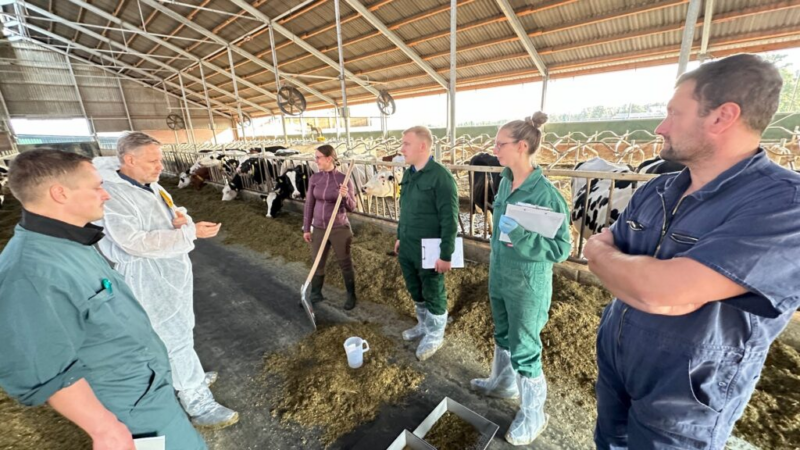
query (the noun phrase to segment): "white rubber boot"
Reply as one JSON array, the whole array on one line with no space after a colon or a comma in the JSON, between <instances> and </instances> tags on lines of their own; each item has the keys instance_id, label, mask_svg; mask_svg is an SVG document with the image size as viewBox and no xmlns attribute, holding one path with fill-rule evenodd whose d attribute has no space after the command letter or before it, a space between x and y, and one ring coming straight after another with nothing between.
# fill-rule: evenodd
<instances>
[{"instance_id":1,"label":"white rubber boot","mask_svg":"<svg viewBox=\"0 0 800 450\"><path fill-rule=\"evenodd\" d=\"M180 391L178 395L181 404L188 415L190 416L192 424L198 427L203 427L215 429L220 429L235 424L238 420L238 413L217 403L207 386L203 385L195 389Z\"/></svg>"},{"instance_id":2,"label":"white rubber boot","mask_svg":"<svg viewBox=\"0 0 800 450\"><path fill-rule=\"evenodd\" d=\"M544 411L544 405L547 394L546 383L544 375L534 378L529 378L517 374L517 381L521 399L521 406L505 437L508 442L516 446L529 445L543 432L547 425L549 417Z\"/></svg>"},{"instance_id":3,"label":"white rubber boot","mask_svg":"<svg viewBox=\"0 0 800 450\"><path fill-rule=\"evenodd\" d=\"M433 356L436 352L443 344L445 329L447 322L447 312L441 315L435 315L428 311L425 320L425 334L419 344L416 353L418 360L423 361Z\"/></svg>"},{"instance_id":4,"label":"white rubber boot","mask_svg":"<svg viewBox=\"0 0 800 450\"><path fill-rule=\"evenodd\" d=\"M425 334L425 319L428 311L424 303L415 303L416 316L418 320L418 324L412 328L407 330L403 331L402 336L404 340L409 341L414 340L421 337Z\"/></svg>"},{"instance_id":5,"label":"white rubber boot","mask_svg":"<svg viewBox=\"0 0 800 450\"><path fill-rule=\"evenodd\" d=\"M483 379L473 379L470 383L472 389L484 395L499 398L515 398L519 396L519 392L516 380L516 374L512 368L510 351L501 348L495 343L494 357L490 377Z\"/></svg>"},{"instance_id":6,"label":"white rubber boot","mask_svg":"<svg viewBox=\"0 0 800 450\"><path fill-rule=\"evenodd\" d=\"M205 376L203 382L204 386L210 387L217 381L218 377L218 372L214 371L208 371L210 372L205 372Z\"/></svg>"}]
</instances>

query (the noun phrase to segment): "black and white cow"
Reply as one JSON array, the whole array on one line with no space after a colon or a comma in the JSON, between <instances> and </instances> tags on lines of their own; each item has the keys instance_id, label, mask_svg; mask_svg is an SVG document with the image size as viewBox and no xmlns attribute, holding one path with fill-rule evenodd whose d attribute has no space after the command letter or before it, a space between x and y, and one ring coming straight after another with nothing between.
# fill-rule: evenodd
<instances>
[{"instance_id":1,"label":"black and white cow","mask_svg":"<svg viewBox=\"0 0 800 450\"><path fill-rule=\"evenodd\" d=\"M4 201L4 192L8 179L8 168L0 166L0 208L2 208Z\"/></svg>"},{"instance_id":2,"label":"black and white cow","mask_svg":"<svg viewBox=\"0 0 800 450\"><path fill-rule=\"evenodd\" d=\"M594 234L599 233L606 227L606 221L609 208L609 189L611 185L611 180L605 179L592 179L588 188L588 206L586 202L587 194L586 178L572 178L572 206L571 221L578 234L583 226L582 238L587 239ZM573 170L600 172L661 174L674 172L682 170L684 166L680 164L662 160L658 157L645 161L634 171L630 166L611 163L597 157L576 165ZM611 199L609 225L613 224L628 204L639 183L625 180L617 180L614 184L614 191Z\"/></svg>"},{"instance_id":3,"label":"black and white cow","mask_svg":"<svg viewBox=\"0 0 800 450\"><path fill-rule=\"evenodd\" d=\"M273 154L281 150L286 150L287 148L283 146L277 145L279 146L272 146L264 147L261 149L255 149L258 151L262 151L265 153L271 153Z\"/></svg>"},{"instance_id":4,"label":"black and white cow","mask_svg":"<svg viewBox=\"0 0 800 450\"><path fill-rule=\"evenodd\" d=\"M230 181L223 189L222 194L222 201L230 201L236 198L238 194L245 186L245 175L249 175L256 186L260 186L267 183L271 179L278 179L278 171L276 162L258 157L252 157L242 162L239 168Z\"/></svg>"},{"instance_id":5,"label":"black and white cow","mask_svg":"<svg viewBox=\"0 0 800 450\"><path fill-rule=\"evenodd\" d=\"M288 176L285 175L277 179L275 190L266 195L261 195L260 197L265 204L267 209L266 216L268 218L275 218L280 212L282 208L284 200L289 198L294 189L290 181Z\"/></svg>"},{"instance_id":6,"label":"black and white cow","mask_svg":"<svg viewBox=\"0 0 800 450\"><path fill-rule=\"evenodd\" d=\"M481 211L486 215L488 223L491 223L491 214L493 210L493 203L499 187L501 178L500 173L475 171L473 177L473 182L470 207L472 214ZM474 166L501 167L497 157L488 153L479 153L470 158L469 165ZM489 211L483 211L485 207Z\"/></svg>"},{"instance_id":7,"label":"black and white cow","mask_svg":"<svg viewBox=\"0 0 800 450\"><path fill-rule=\"evenodd\" d=\"M657 156L651 159L643 161L638 167L636 171L639 173L652 174L661 174L677 172L682 170L686 167L682 164L670 161L663 160L662 158Z\"/></svg>"},{"instance_id":8,"label":"black and white cow","mask_svg":"<svg viewBox=\"0 0 800 450\"><path fill-rule=\"evenodd\" d=\"M286 176L291 184L292 187L291 198L296 199L304 199L306 195L306 191L311 173L309 169L304 165L300 165L285 170L281 177Z\"/></svg>"}]
</instances>

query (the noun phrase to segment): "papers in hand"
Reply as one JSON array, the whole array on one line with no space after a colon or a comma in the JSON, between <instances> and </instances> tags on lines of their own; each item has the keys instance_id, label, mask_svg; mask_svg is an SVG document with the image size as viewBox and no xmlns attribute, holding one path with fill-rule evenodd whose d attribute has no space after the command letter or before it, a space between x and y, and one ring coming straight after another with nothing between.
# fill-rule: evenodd
<instances>
[{"instance_id":1,"label":"papers in hand","mask_svg":"<svg viewBox=\"0 0 800 450\"><path fill-rule=\"evenodd\" d=\"M537 233L547 238L552 239L566 218L565 214L552 211L551 209L527 204L511 204L507 206L505 215L515 220L520 226L529 231ZM502 242L511 242L509 237L506 233L501 233L499 239Z\"/></svg>"},{"instance_id":2,"label":"papers in hand","mask_svg":"<svg viewBox=\"0 0 800 450\"><path fill-rule=\"evenodd\" d=\"M422 269L434 269L436 261L440 258L440 251L441 239L435 238L437 239L422 239ZM451 258L451 268L464 268L463 238L457 237L455 241L455 250Z\"/></svg>"},{"instance_id":3,"label":"papers in hand","mask_svg":"<svg viewBox=\"0 0 800 450\"><path fill-rule=\"evenodd\" d=\"M159 437L144 438L134 439L134 443L136 450L166 450L165 436L157 436Z\"/></svg>"}]
</instances>

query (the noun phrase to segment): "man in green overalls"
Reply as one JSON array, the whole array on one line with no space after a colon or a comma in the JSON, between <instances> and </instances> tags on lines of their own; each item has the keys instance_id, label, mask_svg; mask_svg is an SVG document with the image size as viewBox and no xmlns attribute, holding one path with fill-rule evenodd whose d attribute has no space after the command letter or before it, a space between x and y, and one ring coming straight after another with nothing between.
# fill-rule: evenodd
<instances>
[{"instance_id":1,"label":"man in green overalls","mask_svg":"<svg viewBox=\"0 0 800 450\"><path fill-rule=\"evenodd\" d=\"M443 275L451 269L451 257L454 251L459 209L457 189L453 176L447 169L431 158L432 134L428 128L419 126L404 131L401 151L410 167L403 172L400 199L400 217L395 251L398 255L406 285L414 302L418 321L416 326L403 332L403 339L408 340L422 338L415 353L420 361L428 359L442 346L447 318L447 301ZM422 269L422 239L441 238L440 255L433 269Z\"/></svg>"},{"instance_id":2,"label":"man in green overalls","mask_svg":"<svg viewBox=\"0 0 800 450\"><path fill-rule=\"evenodd\" d=\"M92 437L94 450L134 450L134 437L165 436L167 450L205 450L207 446L191 425L175 396L166 348L152 328L148 317L121 276L111 268L94 246L103 236L102 229L90 223L103 217L103 205L110 197L102 186L102 180L88 158L77 154L48 150L37 150L19 154L12 163L9 174L9 188L23 206L22 219L0 257L0 387L26 406L46 403Z\"/></svg>"}]
</instances>

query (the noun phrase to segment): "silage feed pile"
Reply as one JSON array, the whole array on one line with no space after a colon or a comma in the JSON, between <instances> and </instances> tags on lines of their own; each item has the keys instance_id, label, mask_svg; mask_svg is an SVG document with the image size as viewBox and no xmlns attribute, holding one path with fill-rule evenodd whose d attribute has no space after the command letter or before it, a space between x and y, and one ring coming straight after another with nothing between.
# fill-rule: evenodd
<instances>
[{"instance_id":1,"label":"silage feed pile","mask_svg":"<svg viewBox=\"0 0 800 450\"><path fill-rule=\"evenodd\" d=\"M424 376L407 365L395 361L394 355L401 349L397 343L382 335L376 325L358 324L339 324L321 328L288 350L266 357L262 381L271 386L277 383L279 387L276 395L272 396L271 405L272 415L284 421L290 421L307 428L320 428L322 432L322 442L327 445L361 425L376 419L381 406L401 403L406 397L416 391ZM364 354L364 365L356 370L349 367L343 345L346 339L355 335L369 342L370 350Z\"/></svg>"}]
</instances>

